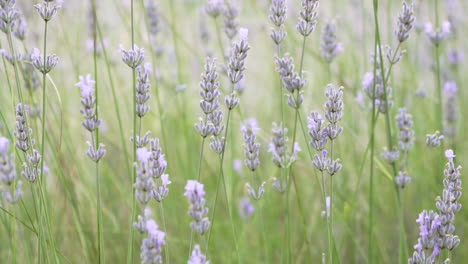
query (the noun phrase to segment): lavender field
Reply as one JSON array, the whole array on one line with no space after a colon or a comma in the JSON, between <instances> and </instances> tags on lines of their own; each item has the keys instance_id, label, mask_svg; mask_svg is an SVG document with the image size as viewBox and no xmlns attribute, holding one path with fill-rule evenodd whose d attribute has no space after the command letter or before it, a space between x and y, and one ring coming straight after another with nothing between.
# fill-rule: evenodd
<instances>
[{"instance_id":1,"label":"lavender field","mask_svg":"<svg viewBox=\"0 0 468 264\"><path fill-rule=\"evenodd\" d=\"M462 167L468 160L467 121L466 62L467 2L463 0L330 0L32 0L0 0L0 238L0 263L70 263L215 264L220 263L395 264L430 264L467 263L468 195L462 195L464 171Z\"/></svg>"}]
</instances>

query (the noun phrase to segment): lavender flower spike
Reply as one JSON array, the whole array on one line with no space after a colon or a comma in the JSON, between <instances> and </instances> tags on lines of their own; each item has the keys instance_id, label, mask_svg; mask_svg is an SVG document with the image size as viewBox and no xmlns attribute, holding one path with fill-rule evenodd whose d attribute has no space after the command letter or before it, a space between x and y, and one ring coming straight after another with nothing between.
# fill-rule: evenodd
<instances>
[{"instance_id":1,"label":"lavender flower spike","mask_svg":"<svg viewBox=\"0 0 468 264\"><path fill-rule=\"evenodd\" d=\"M451 32L451 26L450 22L446 21L444 21L441 28L437 30L434 30L432 23L428 22L424 25L426 34L433 45L437 46L441 44L441 42L448 38Z\"/></svg>"},{"instance_id":2,"label":"lavender flower spike","mask_svg":"<svg viewBox=\"0 0 468 264\"><path fill-rule=\"evenodd\" d=\"M165 233L159 230L156 223L152 218L146 222L146 226L148 237L144 239L141 248L141 252L140 256L143 264L158 264L162 263L162 258L161 254L162 250L162 246L166 244L165 237Z\"/></svg>"},{"instance_id":3,"label":"lavender flower spike","mask_svg":"<svg viewBox=\"0 0 468 264\"><path fill-rule=\"evenodd\" d=\"M324 26L323 30L321 46L322 54L323 57L327 63L331 63L339 53L343 51L343 47L342 43L337 42L336 39L337 39L336 34L336 25L331 21L330 21Z\"/></svg>"},{"instance_id":4,"label":"lavender flower spike","mask_svg":"<svg viewBox=\"0 0 468 264\"><path fill-rule=\"evenodd\" d=\"M427 134L426 137L426 145L430 147L437 147L441 145L441 142L444 138L444 136L439 133L441 132L437 131L433 134Z\"/></svg>"},{"instance_id":5,"label":"lavender flower spike","mask_svg":"<svg viewBox=\"0 0 468 264\"><path fill-rule=\"evenodd\" d=\"M245 69L245 60L247 57L247 53L250 48L248 43L249 33L248 29L244 28L239 28L239 40L233 47L229 58L228 69L228 76L232 84L237 84L243 77L243 73Z\"/></svg>"},{"instance_id":6,"label":"lavender flower spike","mask_svg":"<svg viewBox=\"0 0 468 264\"><path fill-rule=\"evenodd\" d=\"M90 74L87 74L85 77L81 76L79 77L80 81L75 85L80 88L81 92L81 103L83 107L80 111L85 119L82 124L88 131L92 132L96 130L101 124L101 120L97 119L96 112L96 99L94 95L95 93L94 89L95 83Z\"/></svg>"},{"instance_id":7,"label":"lavender flower spike","mask_svg":"<svg viewBox=\"0 0 468 264\"><path fill-rule=\"evenodd\" d=\"M57 66L59 59L55 54L51 55L47 55L44 65L44 59L42 55L40 53L39 49L35 48L34 48L32 53L31 54L31 58L33 66L42 73L45 74L49 73L49 72Z\"/></svg>"},{"instance_id":8,"label":"lavender flower spike","mask_svg":"<svg viewBox=\"0 0 468 264\"><path fill-rule=\"evenodd\" d=\"M260 149L260 144L256 142L256 137L259 129L257 123L256 119L248 119L245 123L241 128L245 141L244 146L244 151L246 159L244 161L245 165L253 172L259 167L260 163L259 157Z\"/></svg>"},{"instance_id":9,"label":"lavender flower spike","mask_svg":"<svg viewBox=\"0 0 468 264\"><path fill-rule=\"evenodd\" d=\"M438 229L441 225L440 216L436 213L432 211L428 211L424 210L419 216L416 221L420 226L420 236L418 239L418 243L413 247L417 250L413 254L413 256L408 259L408 264L417 264L434 263L435 259L440 253L440 243L438 235Z\"/></svg>"},{"instance_id":10,"label":"lavender flower spike","mask_svg":"<svg viewBox=\"0 0 468 264\"><path fill-rule=\"evenodd\" d=\"M15 189L15 184L17 177L14 160L14 155L9 153L10 149L10 140L4 137L0 137L0 180L5 186L2 191L3 196L6 201L12 204L14 204L21 199L22 195L21 189L22 185L21 181L17 181Z\"/></svg>"},{"instance_id":11,"label":"lavender flower spike","mask_svg":"<svg viewBox=\"0 0 468 264\"><path fill-rule=\"evenodd\" d=\"M140 118L144 116L151 108L146 104L151 97L150 93L151 85L149 79L149 75L152 71L151 63L145 63L144 66L145 67L139 66L135 69L138 73L137 79L138 83L136 87L136 113Z\"/></svg>"},{"instance_id":12,"label":"lavender flower spike","mask_svg":"<svg viewBox=\"0 0 468 264\"><path fill-rule=\"evenodd\" d=\"M237 35L239 26L238 18L239 14L239 9L235 3L232 3L228 2L226 8L224 12L224 31L228 38L231 40Z\"/></svg>"},{"instance_id":13,"label":"lavender flower spike","mask_svg":"<svg viewBox=\"0 0 468 264\"><path fill-rule=\"evenodd\" d=\"M210 222L208 218L207 219L208 210L205 206L206 201L204 200L205 193L203 184L200 183L195 180L188 180L185 187L185 191L184 195L189 199L190 205L189 215L191 216L193 220L190 225L191 225L192 229L196 231L201 235L205 234L210 226Z\"/></svg>"},{"instance_id":14,"label":"lavender flower spike","mask_svg":"<svg viewBox=\"0 0 468 264\"><path fill-rule=\"evenodd\" d=\"M144 53L144 49L140 48L136 45L134 45L134 47L128 51L123 49L123 46L119 47L122 53L122 59L130 68L135 69L143 63L145 54Z\"/></svg>"},{"instance_id":15,"label":"lavender flower spike","mask_svg":"<svg viewBox=\"0 0 468 264\"><path fill-rule=\"evenodd\" d=\"M414 6L412 2L409 6L406 2L403 2L402 9L399 15L397 23L398 29L394 32L397 37L400 43L401 43L408 39L410 30L412 29L415 21L414 12Z\"/></svg>"},{"instance_id":16,"label":"lavender flower spike","mask_svg":"<svg viewBox=\"0 0 468 264\"><path fill-rule=\"evenodd\" d=\"M298 23L296 27L300 34L304 36L305 37L309 36L315 28L317 23L317 9L319 4L319 0L302 0L301 3L303 10L301 10L300 14L300 18Z\"/></svg>"},{"instance_id":17,"label":"lavender flower spike","mask_svg":"<svg viewBox=\"0 0 468 264\"><path fill-rule=\"evenodd\" d=\"M51 5L47 2L52 2L50 1L45 1L44 3L40 4L38 4L34 6L39 14L45 22L47 22L51 20L57 13L61 6L57 5Z\"/></svg>"},{"instance_id":18,"label":"lavender flower spike","mask_svg":"<svg viewBox=\"0 0 468 264\"><path fill-rule=\"evenodd\" d=\"M287 33L284 28L284 24L286 19L286 15L287 9L285 0L272 0L270 11L269 18L275 26L272 30L270 34L270 36L275 43L276 45L280 45L286 37Z\"/></svg>"},{"instance_id":19,"label":"lavender flower spike","mask_svg":"<svg viewBox=\"0 0 468 264\"><path fill-rule=\"evenodd\" d=\"M207 259L205 255L201 252L200 246L197 243L194 248L191 255L189 260L188 260L187 264L208 264L210 263Z\"/></svg>"},{"instance_id":20,"label":"lavender flower spike","mask_svg":"<svg viewBox=\"0 0 468 264\"><path fill-rule=\"evenodd\" d=\"M208 2L205 7L205 12L210 16L214 18L216 18L223 12L223 8L224 4L223 0L208 0Z\"/></svg>"}]
</instances>

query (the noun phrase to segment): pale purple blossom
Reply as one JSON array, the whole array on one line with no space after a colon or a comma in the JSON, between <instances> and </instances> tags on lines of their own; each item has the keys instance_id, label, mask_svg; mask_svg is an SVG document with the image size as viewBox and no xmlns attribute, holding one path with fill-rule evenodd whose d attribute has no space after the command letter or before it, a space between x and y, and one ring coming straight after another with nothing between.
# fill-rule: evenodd
<instances>
[{"instance_id":1,"label":"pale purple blossom","mask_svg":"<svg viewBox=\"0 0 468 264\"><path fill-rule=\"evenodd\" d=\"M195 245L191 255L190 258L187 263L190 264L208 264L210 263L207 259L205 255L202 253L199 245Z\"/></svg>"},{"instance_id":2,"label":"pale purple blossom","mask_svg":"<svg viewBox=\"0 0 468 264\"><path fill-rule=\"evenodd\" d=\"M239 211L242 218L246 220L250 218L253 214L255 210L255 208L253 204L252 204L249 197L244 197L240 199L239 204Z\"/></svg>"},{"instance_id":3,"label":"pale purple blossom","mask_svg":"<svg viewBox=\"0 0 468 264\"><path fill-rule=\"evenodd\" d=\"M96 82L92 79L91 74L87 74L86 76L79 76L79 82L74 85L78 87L81 89L81 94L83 98L87 98L93 95L94 95L94 87Z\"/></svg>"},{"instance_id":4,"label":"pale purple blossom","mask_svg":"<svg viewBox=\"0 0 468 264\"><path fill-rule=\"evenodd\" d=\"M245 28L240 28L239 31L239 37L241 41L248 41L249 35L249 30Z\"/></svg>"},{"instance_id":5,"label":"pale purple blossom","mask_svg":"<svg viewBox=\"0 0 468 264\"><path fill-rule=\"evenodd\" d=\"M10 142L9 139L8 139L4 137L0 137L0 155L6 155L8 153L9 149Z\"/></svg>"}]
</instances>

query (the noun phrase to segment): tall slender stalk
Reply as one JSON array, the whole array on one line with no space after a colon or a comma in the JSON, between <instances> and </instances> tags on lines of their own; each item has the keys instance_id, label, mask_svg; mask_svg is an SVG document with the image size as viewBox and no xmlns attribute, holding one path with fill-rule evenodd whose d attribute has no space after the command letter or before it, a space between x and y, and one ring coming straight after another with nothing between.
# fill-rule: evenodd
<instances>
[{"instance_id":1,"label":"tall slender stalk","mask_svg":"<svg viewBox=\"0 0 468 264\"><path fill-rule=\"evenodd\" d=\"M376 114L374 114L376 111L375 97L376 93L376 77L373 81L372 92L372 105L371 120L370 159L369 197L369 210L368 233L368 262L371 264L373 263L373 236L374 214L374 165L375 143L375 134ZM374 54L377 54L377 47L378 43L377 38L377 23L376 21L375 28L375 33ZM375 19L377 21L377 5L377 0L373 0L373 3ZM373 72L373 76L376 76L377 70L377 61L378 60L374 59Z\"/></svg>"},{"instance_id":2,"label":"tall slender stalk","mask_svg":"<svg viewBox=\"0 0 468 264\"><path fill-rule=\"evenodd\" d=\"M384 79L382 83L383 87L386 113L385 111L386 128L388 143L388 149L393 149L393 144L390 119L390 108L388 102L388 98L387 83L390 77L390 73L392 68L394 59L391 61L387 76L383 67L384 63L381 44L378 16L378 0L374 0L373 3L374 14L375 30L375 43L374 74L376 77L377 63L378 59L380 62L380 67L381 75ZM401 262L407 259L406 248L406 238L403 215L403 206L401 200L400 190L395 182L394 186L398 210L400 230L399 235L399 261ZM397 176L397 171L396 164L392 163L393 178ZM372 142L371 157L371 163L373 166L373 157L374 145ZM393 57L395 57L400 46L399 43ZM375 90L376 81L374 77L373 89ZM372 237L369 237L370 241L370 248L372 243L371 241ZM373 102L373 107L375 111L375 102ZM373 130L372 136L373 138L374 131ZM371 227L373 223L369 223ZM379 58L376 57L378 53ZM371 257L369 260L372 261ZM372 234L370 230L370 235ZM373 91L374 95L375 91Z\"/></svg>"},{"instance_id":3,"label":"tall slender stalk","mask_svg":"<svg viewBox=\"0 0 468 264\"><path fill-rule=\"evenodd\" d=\"M136 138L137 125L136 102L136 71L134 67L132 67L132 86L131 88L133 96L132 108L133 128L133 158L132 163L136 163L136 148L137 150L136 143L137 145ZM133 246L134 242L134 233L133 222L136 217L136 203L135 190L132 186L132 209L130 225L130 235L128 247L127 264L133 263L133 258L134 250ZM131 8L130 12L131 14L131 48L133 49L135 44L134 21L134 0L130 0L131 4ZM131 187L136 180L136 168L137 167L133 166L132 180Z\"/></svg>"},{"instance_id":4,"label":"tall slender stalk","mask_svg":"<svg viewBox=\"0 0 468 264\"><path fill-rule=\"evenodd\" d=\"M216 187L216 191L214 204L212 216L212 226L209 231L206 246L206 254L208 255L209 244L213 227L214 226L215 214L217 204L219 189L221 181L223 182L224 191L226 202L231 224L236 251L238 262L242 264L241 260L237 240L237 236L234 225L233 220L232 213L230 209L226 186L224 176L224 169L223 169L226 145L227 145L225 140L224 144L223 149L220 155L220 171ZM232 110L228 110L224 139L227 139L227 136L230 124L231 114ZM234 87L233 85L231 91L234 92Z\"/></svg>"},{"instance_id":5,"label":"tall slender stalk","mask_svg":"<svg viewBox=\"0 0 468 264\"><path fill-rule=\"evenodd\" d=\"M101 194L101 183L99 171L99 162L95 162L95 172L97 203L97 210L98 238L98 263L105 263L104 248L103 223L102 215ZM96 1L92 0L92 13L95 26L93 30L93 53L94 71L95 85L95 89L96 109L95 107L96 120L99 120L99 85L97 55L97 44L98 46L97 37L97 10ZM96 138L94 148L97 149L99 145L99 127L97 127L95 133Z\"/></svg>"}]
</instances>

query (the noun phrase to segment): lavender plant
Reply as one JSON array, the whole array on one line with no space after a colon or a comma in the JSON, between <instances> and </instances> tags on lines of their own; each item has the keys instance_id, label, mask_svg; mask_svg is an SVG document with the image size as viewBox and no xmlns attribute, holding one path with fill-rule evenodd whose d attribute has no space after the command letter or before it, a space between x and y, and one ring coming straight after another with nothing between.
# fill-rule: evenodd
<instances>
[{"instance_id":1,"label":"lavender plant","mask_svg":"<svg viewBox=\"0 0 468 264\"><path fill-rule=\"evenodd\" d=\"M459 114L458 112L457 101L458 90L456 82L450 81L445 83L444 88L445 101L444 116L445 125L444 128L444 134L453 139L456 135L457 129L457 122Z\"/></svg>"},{"instance_id":2,"label":"lavender plant","mask_svg":"<svg viewBox=\"0 0 468 264\"><path fill-rule=\"evenodd\" d=\"M264 187L267 182L260 183L258 177L255 173L260 164L259 153L260 155L260 144L256 142L257 133L260 129L255 119L247 119L241 129L244 139L244 150L245 158L244 163L247 168L252 172L254 180L254 188L249 183L245 184L249 194L252 198L256 200L260 200L264 193Z\"/></svg>"},{"instance_id":3,"label":"lavender plant","mask_svg":"<svg viewBox=\"0 0 468 264\"><path fill-rule=\"evenodd\" d=\"M426 145L430 147L438 147L441 145L441 141L445 138L443 134L442 136L439 131L437 131L433 134L427 134L426 137Z\"/></svg>"},{"instance_id":4,"label":"lavender plant","mask_svg":"<svg viewBox=\"0 0 468 264\"><path fill-rule=\"evenodd\" d=\"M209 208L205 207L206 201L204 197L205 195L204 185L194 180L188 180L185 187L185 191L184 195L189 199L190 207L189 214L193 220L190 224L191 228L201 235L205 234L211 225L210 221L207 216L208 214L208 209Z\"/></svg>"},{"instance_id":5,"label":"lavender plant","mask_svg":"<svg viewBox=\"0 0 468 264\"><path fill-rule=\"evenodd\" d=\"M445 151L445 155L448 160L444 174L445 177L443 181L444 187L442 197L436 197L436 206L440 213L424 210L419 216L416 222L420 224L420 235L418 242L415 246L415 251L412 256L408 260L409 264L442 263L451 263L451 252L460 244L460 240L458 236L454 235L455 229L454 223L456 214L460 211L462 206L459 200L462 194L461 189L462 180L460 179L461 167L455 165L454 161L455 155L452 149ZM440 256L443 251L447 251L449 257L442 262L440 262Z\"/></svg>"},{"instance_id":6,"label":"lavender plant","mask_svg":"<svg viewBox=\"0 0 468 264\"><path fill-rule=\"evenodd\" d=\"M4 200L11 204L15 204L21 199L23 195L22 188L22 181L18 180L15 168L14 155L9 153L10 151L10 140L4 137L0 137L0 181L4 184L3 188L2 193Z\"/></svg>"},{"instance_id":7,"label":"lavender plant","mask_svg":"<svg viewBox=\"0 0 468 264\"><path fill-rule=\"evenodd\" d=\"M330 64L336 57L339 53L343 51L343 47L342 43L337 42L336 29L336 24L332 21L328 21L326 25L323 28L321 47L322 52L322 56L327 63Z\"/></svg>"},{"instance_id":8,"label":"lavender plant","mask_svg":"<svg viewBox=\"0 0 468 264\"><path fill-rule=\"evenodd\" d=\"M314 155L312 163L315 168L321 173L321 186L325 196L324 205L326 209L329 249L328 254L328 259L332 264L334 257L332 251L334 247L333 242L333 209L332 205L333 201L333 176L339 172L342 168L340 159L333 160L334 150L334 143L343 130L339 123L343 117L343 112L344 106L343 99L343 87L337 87L332 84L328 84L325 94L328 99L325 104L325 117L328 122L325 126L323 117L317 112L313 110L308 119L309 134L311 138L309 145L320 153ZM329 174L328 193L325 182L324 172ZM328 140L330 143L329 151L325 150Z\"/></svg>"},{"instance_id":9,"label":"lavender plant","mask_svg":"<svg viewBox=\"0 0 468 264\"><path fill-rule=\"evenodd\" d=\"M227 76L231 84L230 94L225 97L225 103L228 110L224 134L221 138L222 128L217 136L214 132L211 138L210 147L219 155L220 163L220 171L216 187L216 192L213 213L213 217L216 210L216 206L218 197L218 191L221 180L223 181L224 193L227 202L228 198L224 176L224 166L223 168L225 154L226 140L228 134L232 110L238 105L240 100L237 96L237 92L235 87L244 77L245 65L245 61L247 57L247 53L250 48L248 41L248 29L244 28L239 28L239 40L233 45L230 56L228 60ZM240 262L240 258L237 243L236 233L229 204L228 201L228 211L230 216L231 224L236 247L236 251ZM223 118L220 111L217 115L213 115L211 121L215 128L220 126ZM208 248L211 235L211 230L208 236L207 247Z\"/></svg>"},{"instance_id":10,"label":"lavender plant","mask_svg":"<svg viewBox=\"0 0 468 264\"><path fill-rule=\"evenodd\" d=\"M270 37L276 45L276 57L282 57L282 44L284 40L287 36L287 33L285 29L285 25L287 9L285 0L272 0L269 12L269 18L271 22L272 22L274 26L271 30ZM279 97L278 95L281 117L281 122L284 123L284 110L282 96L283 98L282 85L282 81L280 76L279 87ZM282 173L281 169L279 173Z\"/></svg>"},{"instance_id":11,"label":"lavender plant","mask_svg":"<svg viewBox=\"0 0 468 264\"><path fill-rule=\"evenodd\" d=\"M226 1L226 6L224 10L224 31L229 40L231 41L235 38L238 33L239 29L239 25L238 18L240 12L236 2L234 1Z\"/></svg>"},{"instance_id":12,"label":"lavender plant","mask_svg":"<svg viewBox=\"0 0 468 264\"><path fill-rule=\"evenodd\" d=\"M220 95L219 88L220 84L218 81L218 74L216 70L216 59L206 58L205 70L202 76L202 80L199 85L201 89L199 95L203 98L200 102L200 107L204 113L204 117L199 117L199 123L195 125L195 129L198 131L202 138L198 169L198 175L197 179L200 180L204 146L206 138L212 134L216 137L220 135L224 129L224 125L222 124L223 118L222 112L219 108L219 103L218 98ZM213 145L216 150L219 147Z\"/></svg>"}]
</instances>

